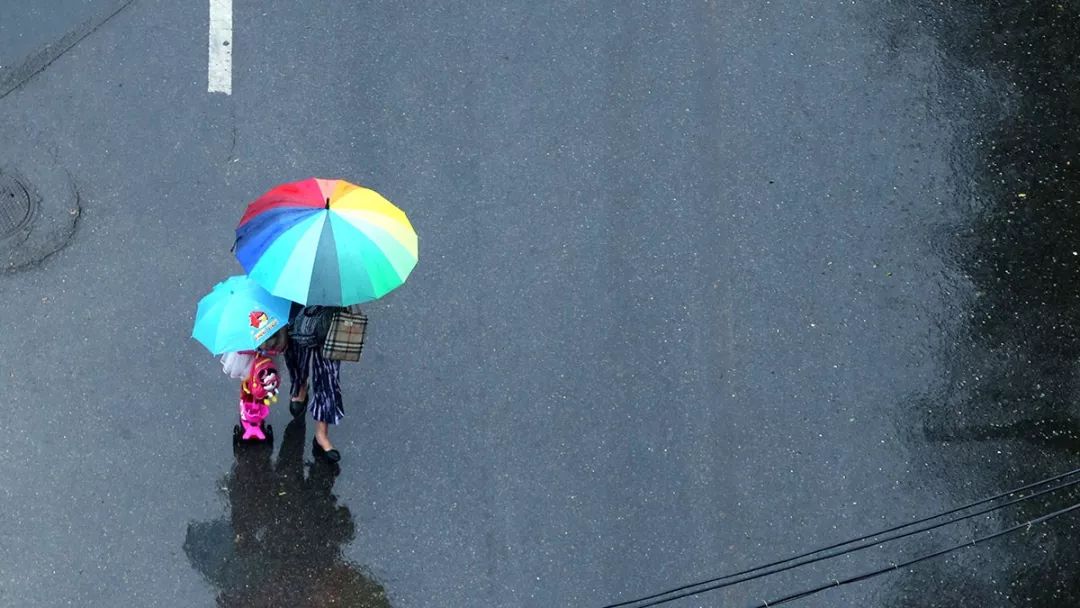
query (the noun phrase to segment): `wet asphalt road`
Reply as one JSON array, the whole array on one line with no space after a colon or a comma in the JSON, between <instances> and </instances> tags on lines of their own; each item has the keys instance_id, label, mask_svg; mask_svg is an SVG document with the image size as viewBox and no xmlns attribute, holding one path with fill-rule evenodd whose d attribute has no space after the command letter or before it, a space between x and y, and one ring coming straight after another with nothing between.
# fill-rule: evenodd
<instances>
[{"instance_id":1,"label":"wet asphalt road","mask_svg":"<svg viewBox=\"0 0 1080 608\"><path fill-rule=\"evenodd\" d=\"M138 0L0 101L0 146L45 152L66 168L79 191L79 230L63 250L38 266L1 276L0 387L6 405L0 456L0 606L223 606L597 607L792 554L1075 468L1080 343L1076 67L1080 6L1070 3L807 2L798 10L781 3L510 3L483 5L237 3L232 97L206 93L206 11L178 3ZM311 461L308 429L275 410L276 449L232 454L234 385L189 334L195 301L217 281L240 270L228 251L243 204L276 182L312 176L344 177L372 186L407 210L421 236L421 262L405 288L366 310L373 319L364 363L344 370L347 418L332 434L345 459L337 477ZM951 557L802 600L798 606L1080 606L1075 515ZM1073 495L894 547L669 605L748 606L1042 514ZM2 1L1 66L85 22L88 2L43 18Z\"/></svg>"},{"instance_id":2,"label":"wet asphalt road","mask_svg":"<svg viewBox=\"0 0 1080 608\"><path fill-rule=\"evenodd\" d=\"M0 37L4 42L0 46L0 72L16 67L29 56L37 52L42 48L62 38L81 23L92 20L95 16L102 13L103 8L108 3L92 0L50 0L46 3L22 3L11 1L0 3Z\"/></svg>"}]
</instances>

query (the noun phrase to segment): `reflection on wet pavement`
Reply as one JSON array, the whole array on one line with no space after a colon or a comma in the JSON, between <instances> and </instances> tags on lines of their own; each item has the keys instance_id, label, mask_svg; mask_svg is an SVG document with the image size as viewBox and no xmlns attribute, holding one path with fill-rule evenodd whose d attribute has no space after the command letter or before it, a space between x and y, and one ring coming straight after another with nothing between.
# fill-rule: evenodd
<instances>
[{"instance_id":1,"label":"reflection on wet pavement","mask_svg":"<svg viewBox=\"0 0 1080 608\"><path fill-rule=\"evenodd\" d=\"M305 478L303 419L295 419L286 428L276 464L271 462L272 447L238 446L234 469L225 479L224 487L230 507L228 516L209 522L189 523L184 549L193 566L218 590L217 605L225 607L289 606L294 607L346 606L364 608L390 608L383 588L355 565L344 560L340 550L354 538L355 525L349 508L338 504L332 490L337 471L324 463L312 463Z\"/></svg>"},{"instance_id":2,"label":"reflection on wet pavement","mask_svg":"<svg viewBox=\"0 0 1080 608\"><path fill-rule=\"evenodd\" d=\"M940 382L912 400L914 413L906 422L913 447L927 455L927 466L958 502L993 488L1001 490L1074 468L1080 448L1076 402L1080 343L1080 197L1080 104L1077 59L1080 54L1080 7L1074 3L993 1L946 3L893 3L897 13L931 31L939 46L952 88L942 105L955 108L972 126L955 144L954 169L958 175L954 204L961 217L942 247L968 296L963 319L946 342ZM1073 575L1080 553L1074 538L1078 518L1070 515L1020 537L920 568L896 580L891 606L1080 606L1080 580ZM962 535L999 529L1080 500L1075 492L1047 501L1040 501L958 533Z\"/></svg>"}]
</instances>

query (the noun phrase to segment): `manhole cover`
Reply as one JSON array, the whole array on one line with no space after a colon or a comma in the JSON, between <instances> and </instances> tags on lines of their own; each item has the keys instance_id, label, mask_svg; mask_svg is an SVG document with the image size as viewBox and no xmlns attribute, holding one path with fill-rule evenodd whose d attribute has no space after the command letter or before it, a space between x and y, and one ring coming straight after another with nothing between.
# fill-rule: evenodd
<instances>
[{"instance_id":1,"label":"manhole cover","mask_svg":"<svg viewBox=\"0 0 1080 608\"><path fill-rule=\"evenodd\" d=\"M10 174L0 173L0 239L9 236L15 233L25 226L31 217L31 198L28 190L23 183Z\"/></svg>"}]
</instances>

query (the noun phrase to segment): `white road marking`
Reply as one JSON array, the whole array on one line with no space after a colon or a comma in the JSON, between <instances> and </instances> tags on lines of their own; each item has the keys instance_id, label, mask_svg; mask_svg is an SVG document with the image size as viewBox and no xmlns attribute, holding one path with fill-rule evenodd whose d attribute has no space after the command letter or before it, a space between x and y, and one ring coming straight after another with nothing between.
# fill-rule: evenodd
<instances>
[{"instance_id":1,"label":"white road marking","mask_svg":"<svg viewBox=\"0 0 1080 608\"><path fill-rule=\"evenodd\" d=\"M232 21L232 0L209 0L209 51L208 74L208 91L231 95L232 83L232 77L231 73L233 40Z\"/></svg>"}]
</instances>

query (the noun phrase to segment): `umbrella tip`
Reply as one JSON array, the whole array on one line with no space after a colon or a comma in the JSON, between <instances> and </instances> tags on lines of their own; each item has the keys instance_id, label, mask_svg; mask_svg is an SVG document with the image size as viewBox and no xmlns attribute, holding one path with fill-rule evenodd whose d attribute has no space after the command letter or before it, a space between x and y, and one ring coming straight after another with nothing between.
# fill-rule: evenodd
<instances>
[{"instance_id":1,"label":"umbrella tip","mask_svg":"<svg viewBox=\"0 0 1080 608\"><path fill-rule=\"evenodd\" d=\"M325 209L327 209L328 210L330 206L330 199L328 196L326 199Z\"/></svg>"}]
</instances>

